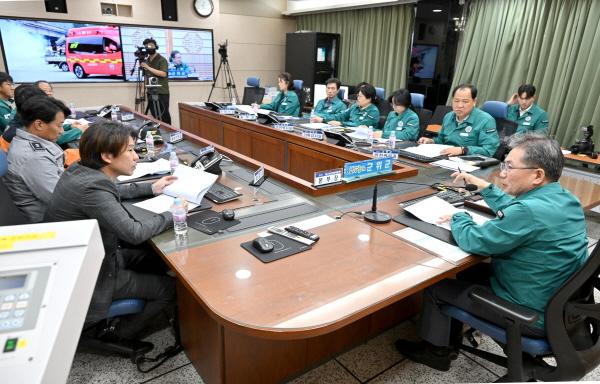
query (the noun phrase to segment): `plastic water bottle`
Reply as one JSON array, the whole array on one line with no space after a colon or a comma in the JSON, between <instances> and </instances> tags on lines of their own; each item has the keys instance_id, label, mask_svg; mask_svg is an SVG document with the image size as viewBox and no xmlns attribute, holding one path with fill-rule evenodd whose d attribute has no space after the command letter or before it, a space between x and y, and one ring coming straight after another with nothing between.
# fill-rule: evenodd
<instances>
[{"instance_id":1,"label":"plastic water bottle","mask_svg":"<svg viewBox=\"0 0 600 384\"><path fill-rule=\"evenodd\" d=\"M367 139L369 144L373 145L374 139L374 131L372 126L369 126L368 129L368 135Z\"/></svg>"},{"instance_id":2,"label":"plastic water bottle","mask_svg":"<svg viewBox=\"0 0 600 384\"><path fill-rule=\"evenodd\" d=\"M311 108L310 117L311 123L313 120L316 116L314 108L312 110Z\"/></svg>"},{"instance_id":3,"label":"plastic water bottle","mask_svg":"<svg viewBox=\"0 0 600 384\"><path fill-rule=\"evenodd\" d=\"M390 133L388 141L389 148L391 149L395 149L396 139L396 134L395 130L392 130Z\"/></svg>"},{"instance_id":4,"label":"plastic water bottle","mask_svg":"<svg viewBox=\"0 0 600 384\"><path fill-rule=\"evenodd\" d=\"M116 106L112 106L111 109L111 120L114 121L118 121L117 107Z\"/></svg>"},{"instance_id":5,"label":"plastic water bottle","mask_svg":"<svg viewBox=\"0 0 600 384\"><path fill-rule=\"evenodd\" d=\"M147 156L150 157L154 156L154 140L152 135L150 131L147 131L145 139L147 152Z\"/></svg>"},{"instance_id":6,"label":"plastic water bottle","mask_svg":"<svg viewBox=\"0 0 600 384\"><path fill-rule=\"evenodd\" d=\"M70 102L68 106L70 111L70 116L68 117L75 118L76 118L76 114L75 107L73 102Z\"/></svg>"},{"instance_id":7,"label":"plastic water bottle","mask_svg":"<svg viewBox=\"0 0 600 384\"><path fill-rule=\"evenodd\" d=\"M174 226L174 230L176 238L187 237L188 230L187 219L187 211L184 205L182 200L179 198L175 198L172 208L172 213Z\"/></svg>"},{"instance_id":8,"label":"plastic water bottle","mask_svg":"<svg viewBox=\"0 0 600 384\"><path fill-rule=\"evenodd\" d=\"M171 151L170 154L169 161L170 165L171 173L174 173L175 171L175 170L179 164L179 160L177 156L175 151Z\"/></svg>"}]
</instances>

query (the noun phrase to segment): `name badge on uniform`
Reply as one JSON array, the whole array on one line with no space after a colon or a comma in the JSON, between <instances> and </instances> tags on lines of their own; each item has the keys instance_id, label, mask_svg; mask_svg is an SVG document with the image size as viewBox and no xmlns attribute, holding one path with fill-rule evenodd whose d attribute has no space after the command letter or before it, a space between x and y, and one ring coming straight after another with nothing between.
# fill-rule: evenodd
<instances>
[{"instance_id":1,"label":"name badge on uniform","mask_svg":"<svg viewBox=\"0 0 600 384\"><path fill-rule=\"evenodd\" d=\"M364 116L360 116L359 119L359 120L363 120L364 118Z\"/></svg>"},{"instance_id":2,"label":"name badge on uniform","mask_svg":"<svg viewBox=\"0 0 600 384\"><path fill-rule=\"evenodd\" d=\"M525 120L529 122L530 120L531 122L531 116L527 116L526 118L525 116Z\"/></svg>"},{"instance_id":3,"label":"name badge on uniform","mask_svg":"<svg viewBox=\"0 0 600 384\"><path fill-rule=\"evenodd\" d=\"M287 102L282 102L281 105L283 106L287 105Z\"/></svg>"},{"instance_id":4,"label":"name badge on uniform","mask_svg":"<svg viewBox=\"0 0 600 384\"><path fill-rule=\"evenodd\" d=\"M462 131L459 135L464 137L468 137L469 135L469 133L463 132Z\"/></svg>"},{"instance_id":5,"label":"name badge on uniform","mask_svg":"<svg viewBox=\"0 0 600 384\"><path fill-rule=\"evenodd\" d=\"M532 123L525 121L527 122L523 122L522 125L526 126L530 126L531 124Z\"/></svg>"},{"instance_id":6,"label":"name badge on uniform","mask_svg":"<svg viewBox=\"0 0 600 384\"><path fill-rule=\"evenodd\" d=\"M34 141L30 142L30 145L34 151L45 151L45 150L44 146L41 143L37 142L32 142Z\"/></svg>"},{"instance_id":7,"label":"name badge on uniform","mask_svg":"<svg viewBox=\"0 0 600 384\"><path fill-rule=\"evenodd\" d=\"M472 131L472 127L471 126L467 126L465 129L466 134L467 133L470 133ZM468 136L467 134L466 136Z\"/></svg>"}]
</instances>

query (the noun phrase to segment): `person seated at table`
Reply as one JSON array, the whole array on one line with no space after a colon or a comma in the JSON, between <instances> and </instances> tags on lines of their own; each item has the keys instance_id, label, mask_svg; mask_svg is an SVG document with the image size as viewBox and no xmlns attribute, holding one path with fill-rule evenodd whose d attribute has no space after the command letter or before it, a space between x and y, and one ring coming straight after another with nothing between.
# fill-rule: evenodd
<instances>
[{"instance_id":1,"label":"person seated at table","mask_svg":"<svg viewBox=\"0 0 600 384\"><path fill-rule=\"evenodd\" d=\"M345 126L350 127L367 126L377 127L379 122L379 111L376 105L379 103L378 97L376 96L375 89L371 84L365 84L358 91L357 102L341 112L335 114L324 116L323 121L335 126Z\"/></svg>"},{"instance_id":2,"label":"person seated at table","mask_svg":"<svg viewBox=\"0 0 600 384\"><path fill-rule=\"evenodd\" d=\"M347 100L353 103L355 103L357 99L359 89L364 85L370 84L366 82L361 82L354 86L353 91L354 93L348 95Z\"/></svg>"},{"instance_id":3,"label":"person seated at table","mask_svg":"<svg viewBox=\"0 0 600 384\"><path fill-rule=\"evenodd\" d=\"M393 94L391 98L391 102L394 110L389 113L383 128L382 137L388 139L391 132L395 130L396 140L415 141L418 139L420 130L419 118L412 108L410 92L406 89L400 89Z\"/></svg>"},{"instance_id":4,"label":"person seated at table","mask_svg":"<svg viewBox=\"0 0 600 384\"><path fill-rule=\"evenodd\" d=\"M50 97L54 97L53 88L53 87L48 81L44 80L39 80L35 82L34 81L33 85L43 91L46 95Z\"/></svg>"},{"instance_id":5,"label":"person seated at table","mask_svg":"<svg viewBox=\"0 0 600 384\"><path fill-rule=\"evenodd\" d=\"M92 322L104 319L113 300L131 298L145 299L146 303L142 312L123 317L101 329L98 335L102 340L129 343L134 347L145 348L149 344L131 340L158 315L165 311L172 317L175 300L175 286L174 279L165 274L165 266L156 255L143 249L139 245L173 226L172 214L168 211L142 220L136 220L127 212L121 202L123 200L162 194L164 188L176 180L176 176L166 176L153 183L116 184L117 176L132 175L136 167L136 162L139 158L134 149L137 136L134 130L118 122L106 121L93 124L82 136L80 143L81 162L73 165L64 172L56 186L45 218L47 222L94 219L98 222L104 247L105 255L85 321ZM127 247L129 243L137 248Z\"/></svg>"},{"instance_id":6,"label":"person seated at table","mask_svg":"<svg viewBox=\"0 0 600 384\"><path fill-rule=\"evenodd\" d=\"M63 130L62 125L68 109L61 101L45 96L34 96L23 103L18 116L25 129L17 129L8 152L8 171L3 178L4 183L14 203L29 221L33 223L41 221L51 198L54 188L64 170L64 154L62 149L56 144L56 140Z\"/></svg>"},{"instance_id":7,"label":"person seated at table","mask_svg":"<svg viewBox=\"0 0 600 384\"><path fill-rule=\"evenodd\" d=\"M485 201L497 216L481 225L476 224L470 215L464 212L441 218L439 222L450 221L452 235L459 247L469 253L491 257L491 263L481 263L453 279L447 279L425 289L419 331L422 341L416 342L398 340L395 347L409 359L446 372L450 367L452 344L461 341L462 324L443 313L440 307L447 304L458 307L484 320L503 326L503 320L492 311L473 302L468 293L477 286L505 300L533 310L539 315L537 323L522 328L523 335L540 338L545 336L544 320L545 310L550 299L566 280L583 265L588 257L586 227L583 209L578 199L560 185L559 180L565 162L559 144L555 141L541 135L526 134L513 137L509 145L512 149L501 166L500 179L501 188L467 173L454 172L455 181L477 185Z\"/></svg>"},{"instance_id":8,"label":"person seated at table","mask_svg":"<svg viewBox=\"0 0 600 384\"><path fill-rule=\"evenodd\" d=\"M15 90L15 102L17 114L15 115L2 135L2 139L1 146L3 147L10 144L16 134L17 129L22 128L23 125L19 117L19 108L23 103L32 97L37 96L46 96L49 94L43 91L43 89L29 84L20 84ZM88 128L88 124L87 124L74 121L70 123L63 123L63 133L60 134L56 142L60 147L65 147L70 143L78 141L83 131Z\"/></svg>"},{"instance_id":9,"label":"person seated at table","mask_svg":"<svg viewBox=\"0 0 600 384\"><path fill-rule=\"evenodd\" d=\"M181 75L178 74L178 76L186 76L194 71L188 64L183 62L181 52L175 50L170 53L169 64L169 70L181 72Z\"/></svg>"},{"instance_id":10,"label":"person seated at table","mask_svg":"<svg viewBox=\"0 0 600 384\"><path fill-rule=\"evenodd\" d=\"M523 84L519 86L517 93L513 94L511 98L506 102L509 104L507 112L507 119L516 122L518 126L516 133L520 134L528 132L534 132L548 135L548 128L549 122L547 113L535 102L535 97L536 89L534 85L530 84Z\"/></svg>"},{"instance_id":11,"label":"person seated at table","mask_svg":"<svg viewBox=\"0 0 600 384\"><path fill-rule=\"evenodd\" d=\"M495 119L490 115L476 107L477 88L470 84L461 84L454 88L452 95L452 107L453 111L446 114L443 120L442 127L437 137L433 139L422 137L418 140L419 145L432 143L450 145L453 147L443 150L440 154L451 156L479 154L490 157L494 155L499 145L499 137L497 132Z\"/></svg>"},{"instance_id":12,"label":"person seated at table","mask_svg":"<svg viewBox=\"0 0 600 384\"><path fill-rule=\"evenodd\" d=\"M260 105L261 109L271 110L283 115L298 116L300 112L300 103L297 95L294 90L293 79L290 73L284 72L278 76L278 87L280 91L272 102L268 103L264 103Z\"/></svg>"},{"instance_id":13,"label":"person seated at table","mask_svg":"<svg viewBox=\"0 0 600 384\"><path fill-rule=\"evenodd\" d=\"M322 122L323 117L340 112L346 109L346 104L338 97L338 93L341 83L339 79L335 78L329 78L326 83L326 98L319 101L314 109L314 116L310 117L312 122Z\"/></svg>"},{"instance_id":14,"label":"person seated at table","mask_svg":"<svg viewBox=\"0 0 600 384\"><path fill-rule=\"evenodd\" d=\"M15 89L12 77L4 72L0 72L0 133L3 133L7 127L9 123L13 118L15 114L15 110L12 105L12 100L14 96L14 91Z\"/></svg>"}]
</instances>

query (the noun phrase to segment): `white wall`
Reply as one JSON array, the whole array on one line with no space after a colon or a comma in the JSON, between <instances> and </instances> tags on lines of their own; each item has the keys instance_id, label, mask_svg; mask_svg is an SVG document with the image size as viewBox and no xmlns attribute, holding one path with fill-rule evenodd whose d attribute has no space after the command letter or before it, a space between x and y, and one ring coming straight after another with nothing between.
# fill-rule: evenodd
<instances>
[{"instance_id":1,"label":"white wall","mask_svg":"<svg viewBox=\"0 0 600 384\"><path fill-rule=\"evenodd\" d=\"M285 33L295 31L295 19L282 17L280 13L283 9L276 13L272 8L285 6L282 1L271 1L271 10L262 17L253 15L261 14L265 0L248 2L244 7L237 6L238 0L213 0L215 9L212 15L207 18L202 18L195 13L192 7L192 0L178 0L178 22L162 21L160 0L117 0L117 4L132 4L133 17L102 16L100 9L100 2L114 2L103 0L67 0L68 14L46 13L43 1L0 1L0 15L7 16L72 20L111 23L138 24L157 26L173 26L185 28L200 28L213 29L215 45L215 72L217 71L220 59L217 43L229 40L229 60L240 99L242 97L246 76L258 75L263 85L275 85L278 73L284 70L285 44ZM70 83L66 84L55 84L56 97L79 106L88 106L110 104L120 104L134 107L135 84L127 83L87 83L83 84ZM207 99L212 83L208 82L171 82L169 87L171 95L170 110L174 125L178 125L177 103L181 101L199 101ZM223 91L216 90L211 100L225 100ZM0 69L5 71L3 61L0 60ZM221 3L227 13L221 13Z\"/></svg>"}]
</instances>

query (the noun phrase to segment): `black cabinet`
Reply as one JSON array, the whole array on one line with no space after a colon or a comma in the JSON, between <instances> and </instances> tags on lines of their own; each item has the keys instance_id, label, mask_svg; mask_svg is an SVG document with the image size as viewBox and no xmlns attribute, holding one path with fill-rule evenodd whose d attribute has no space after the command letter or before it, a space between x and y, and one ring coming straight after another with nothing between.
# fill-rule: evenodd
<instances>
[{"instance_id":1,"label":"black cabinet","mask_svg":"<svg viewBox=\"0 0 600 384\"><path fill-rule=\"evenodd\" d=\"M338 64L340 35L336 34L313 32L299 32L297 33L287 33L286 38L286 50L285 71L291 73L294 79L299 79L304 81L304 88L310 88L311 92L310 98L312 102L314 98L314 84L325 84L326 80L332 77L337 77L338 73Z\"/></svg>"}]
</instances>

